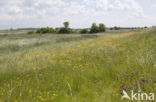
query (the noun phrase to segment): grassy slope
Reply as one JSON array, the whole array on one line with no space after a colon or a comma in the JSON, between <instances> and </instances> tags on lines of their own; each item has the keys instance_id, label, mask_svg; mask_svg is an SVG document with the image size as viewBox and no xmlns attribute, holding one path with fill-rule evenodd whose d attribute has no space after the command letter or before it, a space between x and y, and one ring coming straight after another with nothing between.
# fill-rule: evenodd
<instances>
[{"instance_id":1,"label":"grassy slope","mask_svg":"<svg viewBox=\"0 0 156 102\"><path fill-rule=\"evenodd\" d=\"M44 44L39 46L33 45L32 47L28 46L28 48L32 48L31 50L25 51L27 48L24 44L25 49L20 47L16 50L12 49L9 53L11 58L4 56L2 56L1 64L0 66L2 71L0 73L0 100L13 102L13 101L22 102L74 102L121 102L121 95L120 93L122 89L120 87L124 84L128 87L126 91L134 90L138 90L136 84L143 78L149 81L147 82L142 82L140 87L143 91L148 92L152 92L156 93L154 90L156 86L156 65L155 60L156 54L156 30L152 30L138 31L122 34L115 35L108 37L87 38L87 40L84 40L84 37L76 38L77 41L74 42L75 38L69 39L61 38L53 43L46 40ZM4 54L5 54L5 51L0 51ZM8 47L4 50L8 51ZM11 55L12 53L17 55Z\"/></svg>"}]
</instances>

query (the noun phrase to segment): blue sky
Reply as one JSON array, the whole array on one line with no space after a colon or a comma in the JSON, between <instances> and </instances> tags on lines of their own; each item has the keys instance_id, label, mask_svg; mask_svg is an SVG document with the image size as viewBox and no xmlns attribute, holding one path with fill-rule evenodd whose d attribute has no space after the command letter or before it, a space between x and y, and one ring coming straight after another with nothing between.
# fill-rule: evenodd
<instances>
[{"instance_id":1,"label":"blue sky","mask_svg":"<svg viewBox=\"0 0 156 102\"><path fill-rule=\"evenodd\" d=\"M18 28L29 27L43 27L45 26L58 27L62 26L62 22L67 21L71 22L70 23L70 27L76 28L89 27L93 22L100 23L104 23L107 27L118 26L126 27L135 26L149 26L156 25L156 0L0 0L0 29Z\"/></svg>"}]
</instances>

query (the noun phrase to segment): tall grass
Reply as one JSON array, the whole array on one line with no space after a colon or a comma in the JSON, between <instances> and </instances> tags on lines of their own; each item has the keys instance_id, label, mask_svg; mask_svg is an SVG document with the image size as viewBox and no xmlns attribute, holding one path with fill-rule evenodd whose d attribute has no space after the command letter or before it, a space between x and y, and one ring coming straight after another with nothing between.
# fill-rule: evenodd
<instances>
[{"instance_id":1,"label":"tall grass","mask_svg":"<svg viewBox=\"0 0 156 102\"><path fill-rule=\"evenodd\" d=\"M126 87L126 90L129 94L130 90L136 91L140 89L144 92L152 92L156 94L155 90L156 84L156 51L156 35L155 37L156 29L151 29L153 30L148 30L131 32L127 33L114 35L109 37L96 37L89 39L85 41L81 41L73 46L69 47L69 42L71 45L71 41L65 41L66 43L63 48L59 48L61 47L63 42L59 43L54 47L58 47L54 50L51 50L51 44L48 44L45 50L27 52L21 53L13 58L9 59L4 59L0 66L1 67L0 78L0 101L5 102L70 102L128 102L128 100L121 100L121 91L123 90L123 86ZM140 86L137 85L141 82Z\"/></svg>"}]
</instances>

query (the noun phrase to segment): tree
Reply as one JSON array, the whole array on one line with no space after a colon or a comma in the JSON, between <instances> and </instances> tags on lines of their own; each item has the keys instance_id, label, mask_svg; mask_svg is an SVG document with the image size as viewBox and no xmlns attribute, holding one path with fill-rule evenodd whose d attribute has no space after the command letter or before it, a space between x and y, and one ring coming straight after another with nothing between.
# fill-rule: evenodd
<instances>
[{"instance_id":1,"label":"tree","mask_svg":"<svg viewBox=\"0 0 156 102\"><path fill-rule=\"evenodd\" d=\"M35 34L35 32L33 31L28 31L27 34Z\"/></svg>"},{"instance_id":2,"label":"tree","mask_svg":"<svg viewBox=\"0 0 156 102\"><path fill-rule=\"evenodd\" d=\"M115 30L119 30L121 28L116 26L114 28Z\"/></svg>"},{"instance_id":3,"label":"tree","mask_svg":"<svg viewBox=\"0 0 156 102\"><path fill-rule=\"evenodd\" d=\"M105 32L106 30L106 28L104 24L99 24L99 32Z\"/></svg>"},{"instance_id":4,"label":"tree","mask_svg":"<svg viewBox=\"0 0 156 102\"><path fill-rule=\"evenodd\" d=\"M65 28L68 28L69 26L69 22L67 21L63 23Z\"/></svg>"},{"instance_id":5,"label":"tree","mask_svg":"<svg viewBox=\"0 0 156 102\"><path fill-rule=\"evenodd\" d=\"M65 34L72 33L73 32L71 28L69 28L69 22L65 22L63 23L64 27L61 27L58 32L60 34Z\"/></svg>"},{"instance_id":6,"label":"tree","mask_svg":"<svg viewBox=\"0 0 156 102\"><path fill-rule=\"evenodd\" d=\"M47 27L43 28L41 28L37 29L36 33L44 34L47 33L55 33L56 32L53 28Z\"/></svg>"},{"instance_id":7,"label":"tree","mask_svg":"<svg viewBox=\"0 0 156 102\"><path fill-rule=\"evenodd\" d=\"M110 30L113 30L113 28L110 28Z\"/></svg>"},{"instance_id":8,"label":"tree","mask_svg":"<svg viewBox=\"0 0 156 102\"><path fill-rule=\"evenodd\" d=\"M97 25L95 24L97 23L93 23L90 30L90 33L98 33L99 31L99 29Z\"/></svg>"},{"instance_id":9,"label":"tree","mask_svg":"<svg viewBox=\"0 0 156 102\"><path fill-rule=\"evenodd\" d=\"M87 34L89 32L88 29L83 29L79 31L81 32L79 33L83 34Z\"/></svg>"},{"instance_id":10,"label":"tree","mask_svg":"<svg viewBox=\"0 0 156 102\"><path fill-rule=\"evenodd\" d=\"M59 29L58 33L61 34L65 34L72 33L72 29L63 27Z\"/></svg>"}]
</instances>

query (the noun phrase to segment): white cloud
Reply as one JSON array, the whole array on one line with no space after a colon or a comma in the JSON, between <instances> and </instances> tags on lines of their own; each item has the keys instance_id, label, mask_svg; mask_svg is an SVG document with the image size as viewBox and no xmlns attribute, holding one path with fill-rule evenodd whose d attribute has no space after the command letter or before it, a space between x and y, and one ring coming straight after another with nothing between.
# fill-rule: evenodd
<instances>
[{"instance_id":1,"label":"white cloud","mask_svg":"<svg viewBox=\"0 0 156 102\"><path fill-rule=\"evenodd\" d=\"M104 13L113 11L117 12L118 11L125 11L134 16L141 17L145 17L144 12L141 6L134 0L115 0L112 2L111 2L108 0L93 0L95 1L91 0L83 0L87 5L91 4L90 5L94 3L98 9L99 10L104 11Z\"/></svg>"},{"instance_id":2,"label":"white cloud","mask_svg":"<svg viewBox=\"0 0 156 102\"><path fill-rule=\"evenodd\" d=\"M106 22L110 21L111 23L111 20L115 22L115 19L123 23L121 23L122 25L127 19L132 18L138 18L145 17L145 15L143 9L136 0L81 0L83 1L77 0L71 0L67 2L64 1L66 0L1 0L0 3L0 21L3 21L3 24L10 26L11 22L14 26L20 27L19 26L25 25L29 26L34 25L35 27L42 26L50 25L51 26L59 26L63 25L61 24L64 20L68 20L75 25L79 26L86 25L87 25L93 22ZM126 20L121 19L126 18ZM0 26L1 28L3 25Z\"/></svg>"},{"instance_id":3,"label":"white cloud","mask_svg":"<svg viewBox=\"0 0 156 102\"><path fill-rule=\"evenodd\" d=\"M80 5L75 2L72 2L72 3L68 5L69 6L63 9L64 13L65 14L70 15L74 15L84 13L86 10L84 5Z\"/></svg>"},{"instance_id":4,"label":"white cloud","mask_svg":"<svg viewBox=\"0 0 156 102\"><path fill-rule=\"evenodd\" d=\"M127 4L122 2L119 0L115 0L115 2L109 5L109 9L114 10L126 10L130 9L130 5Z\"/></svg>"},{"instance_id":5,"label":"white cloud","mask_svg":"<svg viewBox=\"0 0 156 102\"><path fill-rule=\"evenodd\" d=\"M141 17L145 17L142 7L134 0L126 0L131 6L131 8L130 8L132 11L133 12L132 15L139 17L140 16Z\"/></svg>"},{"instance_id":6,"label":"white cloud","mask_svg":"<svg viewBox=\"0 0 156 102\"><path fill-rule=\"evenodd\" d=\"M100 5L101 3L102 6L106 6L108 4L108 0L97 0L96 2Z\"/></svg>"},{"instance_id":7,"label":"white cloud","mask_svg":"<svg viewBox=\"0 0 156 102\"><path fill-rule=\"evenodd\" d=\"M152 8L156 8L156 4L154 4L153 3Z\"/></svg>"}]
</instances>

